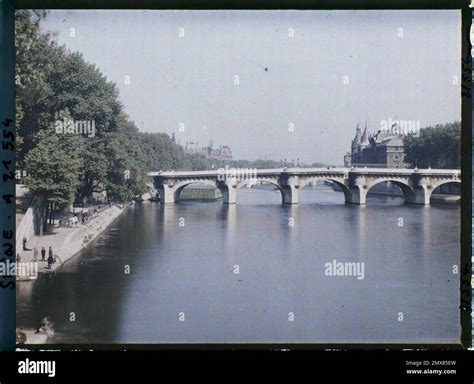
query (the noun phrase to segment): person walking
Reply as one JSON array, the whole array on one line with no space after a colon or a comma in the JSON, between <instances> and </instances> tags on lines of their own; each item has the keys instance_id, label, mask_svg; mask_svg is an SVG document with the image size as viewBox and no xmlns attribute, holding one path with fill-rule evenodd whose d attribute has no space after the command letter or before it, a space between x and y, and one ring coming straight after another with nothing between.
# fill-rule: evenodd
<instances>
[{"instance_id":1,"label":"person walking","mask_svg":"<svg viewBox=\"0 0 474 384\"><path fill-rule=\"evenodd\" d=\"M38 258L38 250L35 246L33 249L33 261L36 262Z\"/></svg>"},{"instance_id":2,"label":"person walking","mask_svg":"<svg viewBox=\"0 0 474 384\"><path fill-rule=\"evenodd\" d=\"M44 247L42 247L41 252L41 257L42 255L41 261L47 261L45 260L46 252L46 251Z\"/></svg>"},{"instance_id":3,"label":"person walking","mask_svg":"<svg viewBox=\"0 0 474 384\"><path fill-rule=\"evenodd\" d=\"M51 267L54 262L53 252L51 247L49 247L49 255L47 261L48 261L48 265L47 268L50 269L51 269Z\"/></svg>"}]
</instances>

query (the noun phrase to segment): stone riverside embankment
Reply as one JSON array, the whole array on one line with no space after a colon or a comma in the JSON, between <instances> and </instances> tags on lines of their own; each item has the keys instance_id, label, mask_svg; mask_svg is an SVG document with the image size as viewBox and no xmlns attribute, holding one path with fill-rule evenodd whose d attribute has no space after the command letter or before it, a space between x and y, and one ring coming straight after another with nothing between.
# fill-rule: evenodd
<instances>
[{"instance_id":1,"label":"stone riverside embankment","mask_svg":"<svg viewBox=\"0 0 474 384\"><path fill-rule=\"evenodd\" d=\"M33 262L35 253L33 249L37 248L38 273L51 272L57 269L85 248L105 230L126 208L114 205L97 213L97 215L84 224L79 223L72 227L54 227L53 233L42 236L33 236L27 237L27 248L32 250L25 251L21 248L17 248L17 253L20 254L21 263ZM46 251L46 260L48 256L48 250L51 245L56 260L51 269L47 269L47 261L41 261L41 248L44 247ZM26 215L24 219L30 219Z\"/></svg>"},{"instance_id":2,"label":"stone riverside embankment","mask_svg":"<svg viewBox=\"0 0 474 384\"><path fill-rule=\"evenodd\" d=\"M22 263L34 262L35 253L33 249L37 248L38 273L46 273L55 271L85 248L105 230L125 210L127 206L122 207L114 205L104 209L96 214L94 217L84 224L80 223L73 227L54 227L53 233L42 236L35 236L33 232L33 216L31 212L24 215L17 229L17 237L19 237L17 244L17 254L19 254ZM17 328L17 341L19 345L24 344L46 344L50 335L45 331L36 332L34 329L27 329ZM51 269L47 269L47 261L41 261L41 247L45 247L47 260L49 246L53 248L53 253L57 260L53 265ZM27 240L27 248L32 250L22 250L22 240L24 236ZM19 284L32 284L26 281ZM54 333L51 329L50 334Z\"/></svg>"}]
</instances>

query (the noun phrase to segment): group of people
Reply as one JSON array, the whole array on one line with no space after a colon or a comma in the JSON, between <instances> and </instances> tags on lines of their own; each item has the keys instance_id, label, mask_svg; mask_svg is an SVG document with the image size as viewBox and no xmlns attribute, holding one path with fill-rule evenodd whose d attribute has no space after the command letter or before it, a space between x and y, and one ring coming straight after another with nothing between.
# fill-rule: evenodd
<instances>
[{"instance_id":1,"label":"group of people","mask_svg":"<svg viewBox=\"0 0 474 384\"><path fill-rule=\"evenodd\" d=\"M46 251L44 247L42 247L41 252L41 261L46 261L48 262L48 266L45 268L51 269L52 264L55 262L55 261L52 248L53 247L49 246L48 254L48 258L46 260Z\"/></svg>"},{"instance_id":2,"label":"group of people","mask_svg":"<svg viewBox=\"0 0 474 384\"><path fill-rule=\"evenodd\" d=\"M48 263L47 269L51 269L52 264L56 261L54 257L52 248L53 247L49 246L48 254L48 258L46 260L46 250L44 246L43 246L41 250L41 261L47 261ZM26 237L23 237L23 250L26 251L31 251L31 249L27 248L27 241ZM33 250L33 260L37 262L37 249L36 246ZM20 254L17 254L17 262L20 262L21 257Z\"/></svg>"}]
</instances>

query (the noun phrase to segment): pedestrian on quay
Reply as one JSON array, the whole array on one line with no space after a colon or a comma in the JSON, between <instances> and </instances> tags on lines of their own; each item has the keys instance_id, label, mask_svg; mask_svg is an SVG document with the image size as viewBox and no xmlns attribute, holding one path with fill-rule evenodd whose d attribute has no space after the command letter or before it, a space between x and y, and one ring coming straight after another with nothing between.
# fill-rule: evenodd
<instances>
[{"instance_id":1,"label":"pedestrian on quay","mask_svg":"<svg viewBox=\"0 0 474 384\"><path fill-rule=\"evenodd\" d=\"M47 261L48 261L48 265L47 268L50 269L51 269L52 264L54 263L54 259L53 257L52 250L49 254Z\"/></svg>"},{"instance_id":2,"label":"pedestrian on quay","mask_svg":"<svg viewBox=\"0 0 474 384\"><path fill-rule=\"evenodd\" d=\"M33 249L33 261L36 262L38 258L38 250L35 246Z\"/></svg>"},{"instance_id":3,"label":"pedestrian on quay","mask_svg":"<svg viewBox=\"0 0 474 384\"><path fill-rule=\"evenodd\" d=\"M42 258L41 261L47 261L45 260L46 252L46 251L44 247L43 246L41 250L41 254Z\"/></svg>"}]
</instances>

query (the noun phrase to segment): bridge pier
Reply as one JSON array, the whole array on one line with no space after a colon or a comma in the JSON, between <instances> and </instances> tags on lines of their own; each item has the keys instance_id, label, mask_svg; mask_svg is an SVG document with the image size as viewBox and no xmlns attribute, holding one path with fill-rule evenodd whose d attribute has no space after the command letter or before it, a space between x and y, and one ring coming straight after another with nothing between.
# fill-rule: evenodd
<instances>
[{"instance_id":1,"label":"bridge pier","mask_svg":"<svg viewBox=\"0 0 474 384\"><path fill-rule=\"evenodd\" d=\"M420 186L420 187L413 189L410 194L405 194L405 203L409 204L428 205L430 204L430 200L431 192L426 186Z\"/></svg>"},{"instance_id":2,"label":"bridge pier","mask_svg":"<svg viewBox=\"0 0 474 384\"><path fill-rule=\"evenodd\" d=\"M368 191L367 189L362 186L357 186L357 187L349 189L345 192L345 203L348 204L357 204L362 205L366 204L366 198Z\"/></svg>"},{"instance_id":3,"label":"bridge pier","mask_svg":"<svg viewBox=\"0 0 474 384\"><path fill-rule=\"evenodd\" d=\"M174 203L175 201L175 190L173 187L166 184L162 184L158 189L160 197L160 203L166 204L167 203Z\"/></svg>"},{"instance_id":4,"label":"bridge pier","mask_svg":"<svg viewBox=\"0 0 474 384\"><path fill-rule=\"evenodd\" d=\"M285 204L298 204L299 202L299 190L296 186L290 185L291 186L286 186L281 188L282 199L282 203Z\"/></svg>"},{"instance_id":5,"label":"bridge pier","mask_svg":"<svg viewBox=\"0 0 474 384\"><path fill-rule=\"evenodd\" d=\"M222 194L223 198L223 203L226 204L236 204L236 202L237 190L235 185L230 185L226 183L226 185L221 188L219 188Z\"/></svg>"}]
</instances>

